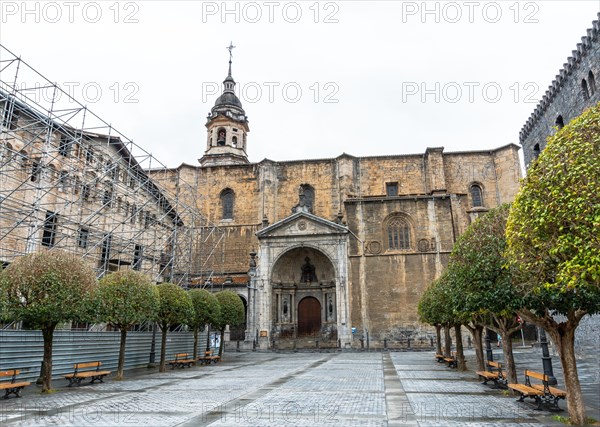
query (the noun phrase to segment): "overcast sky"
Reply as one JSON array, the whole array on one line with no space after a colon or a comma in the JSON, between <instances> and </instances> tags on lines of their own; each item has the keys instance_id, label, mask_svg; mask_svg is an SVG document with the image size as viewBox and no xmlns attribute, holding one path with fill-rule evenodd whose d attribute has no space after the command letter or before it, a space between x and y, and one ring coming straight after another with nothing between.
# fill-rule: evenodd
<instances>
[{"instance_id":1,"label":"overcast sky","mask_svg":"<svg viewBox=\"0 0 600 427\"><path fill-rule=\"evenodd\" d=\"M428 147L444 146L446 151L488 149L518 142L519 131L530 113L600 10L600 1L468 1L448 2L370 1L298 2L102 1L26 2L0 1L0 43L68 91L106 121L169 166L196 164L206 148L206 118L226 77L229 55L226 47L233 40L233 76L238 84L237 91L249 120L248 154L250 161L337 157L344 152L357 156L421 153Z\"/></svg>"}]
</instances>

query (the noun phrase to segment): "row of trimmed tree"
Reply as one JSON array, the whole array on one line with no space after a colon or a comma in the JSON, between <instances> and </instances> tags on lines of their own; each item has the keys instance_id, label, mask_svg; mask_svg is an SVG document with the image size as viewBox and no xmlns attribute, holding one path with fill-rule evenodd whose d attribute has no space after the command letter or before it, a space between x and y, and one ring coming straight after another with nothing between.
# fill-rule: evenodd
<instances>
[{"instance_id":1,"label":"row of trimmed tree","mask_svg":"<svg viewBox=\"0 0 600 427\"><path fill-rule=\"evenodd\" d=\"M127 331L135 325L150 321L156 323L162 331L162 340L159 371L165 372L167 332L175 325L185 324L194 330L193 356L197 359L199 330L206 325L211 325L221 331L221 346L218 354L222 355L223 336L226 325L238 325L244 322L244 306L238 295L230 291L222 291L215 294L203 289L185 290L175 284L165 283L155 285L149 277L137 271L125 270L109 274L97 281L93 269L81 258L76 255L56 250L26 255L18 258L0 273L0 321L22 321L42 331L44 346L42 376L42 393L51 390L52 357L53 334L58 325L69 321L99 323L105 323L120 331L121 337L117 373L115 379L123 379L124 372Z\"/></svg>"},{"instance_id":2,"label":"row of trimmed tree","mask_svg":"<svg viewBox=\"0 0 600 427\"><path fill-rule=\"evenodd\" d=\"M564 375L571 424L582 425L586 422L585 409L577 369L574 346L576 328L584 316L600 312L600 103L584 113L548 139L547 146L531 166L514 203L493 209L472 224L454 245L448 266L441 277L430 284L419 302L419 314L422 321L436 326L438 333L438 351L440 347L439 330L455 327L458 368L465 369L460 336L460 325L467 327L473 334L479 369L483 369L482 331L485 326L501 336L509 383L517 382L510 337L521 327L520 318L539 326L549 333L558 351Z\"/></svg>"}]
</instances>

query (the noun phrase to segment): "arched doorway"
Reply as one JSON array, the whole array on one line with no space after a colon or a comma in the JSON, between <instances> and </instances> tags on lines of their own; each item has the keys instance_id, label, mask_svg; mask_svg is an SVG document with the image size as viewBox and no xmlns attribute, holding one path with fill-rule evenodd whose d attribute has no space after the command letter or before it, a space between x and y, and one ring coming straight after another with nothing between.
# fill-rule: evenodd
<instances>
[{"instance_id":1,"label":"arched doorway","mask_svg":"<svg viewBox=\"0 0 600 427\"><path fill-rule=\"evenodd\" d=\"M305 297L300 302L298 306L298 336L304 336L318 334L321 328L321 305L316 297Z\"/></svg>"}]
</instances>

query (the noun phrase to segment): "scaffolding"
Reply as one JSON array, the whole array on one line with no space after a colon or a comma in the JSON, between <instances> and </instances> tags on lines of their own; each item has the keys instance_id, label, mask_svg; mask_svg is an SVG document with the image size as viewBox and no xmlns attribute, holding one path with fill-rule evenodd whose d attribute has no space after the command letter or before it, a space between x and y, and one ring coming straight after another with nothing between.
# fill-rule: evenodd
<instances>
[{"instance_id":1,"label":"scaffolding","mask_svg":"<svg viewBox=\"0 0 600 427\"><path fill-rule=\"evenodd\" d=\"M174 178L172 171L150 154L0 44L0 261L5 267L20 255L55 248L79 254L93 265L98 277L121 268L130 268L146 272L157 282L169 281L185 287L196 277L212 277L219 266L224 250L223 230L207 221L200 208L179 195L196 191L192 184Z\"/></svg>"}]
</instances>

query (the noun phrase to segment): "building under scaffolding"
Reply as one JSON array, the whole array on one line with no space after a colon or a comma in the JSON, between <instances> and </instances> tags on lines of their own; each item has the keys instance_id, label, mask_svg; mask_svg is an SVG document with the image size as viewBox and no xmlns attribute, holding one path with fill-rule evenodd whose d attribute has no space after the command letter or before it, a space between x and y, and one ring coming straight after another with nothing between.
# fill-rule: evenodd
<instances>
[{"instance_id":1,"label":"building under scaffolding","mask_svg":"<svg viewBox=\"0 0 600 427\"><path fill-rule=\"evenodd\" d=\"M98 277L122 267L147 272L156 282L169 281L186 286L196 277L211 277L219 266L223 251L222 231L209 223L198 207L183 201L178 195L192 189L181 188L183 182L173 191L161 183L161 169L167 169L159 161L5 48L0 46L0 261L5 266L21 255L47 249L56 248L79 254L94 265ZM147 170L153 170L151 180Z\"/></svg>"}]
</instances>

